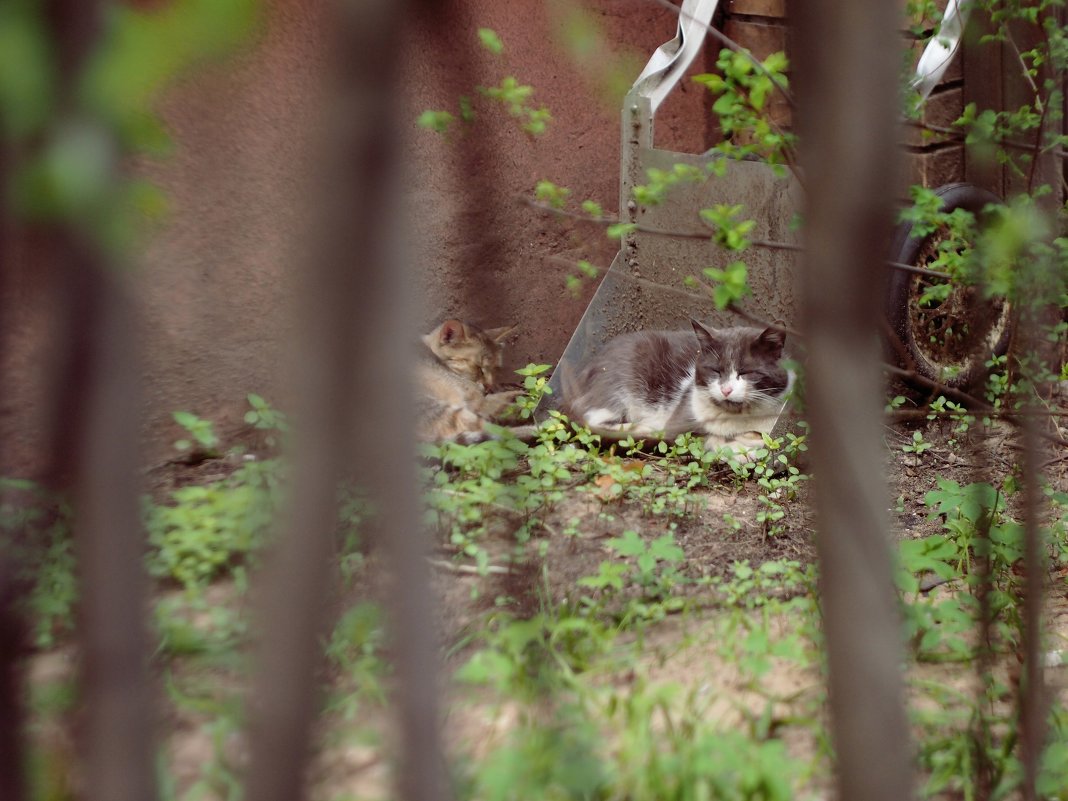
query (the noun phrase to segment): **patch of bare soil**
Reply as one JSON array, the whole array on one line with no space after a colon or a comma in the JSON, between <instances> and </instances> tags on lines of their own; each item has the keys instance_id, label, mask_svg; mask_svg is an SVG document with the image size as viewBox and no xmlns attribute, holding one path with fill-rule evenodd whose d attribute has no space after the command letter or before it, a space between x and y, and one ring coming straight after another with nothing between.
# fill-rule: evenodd
<instances>
[{"instance_id":1,"label":"patch of bare soil","mask_svg":"<svg viewBox=\"0 0 1068 801\"><path fill-rule=\"evenodd\" d=\"M773 560L789 559L808 564L816 558L811 538L812 522L805 483L799 485L798 498L785 503L787 514L779 533L769 535L757 521L759 489L751 482L738 487L727 480L691 491L692 499L685 514L652 514L641 504L604 496L594 484L569 492L560 503L543 513L542 535L527 544L522 561L511 564L505 572L489 575L485 595L494 598L504 595L514 600L520 610L535 611L544 595L558 602L572 595L578 579L596 574L600 564L613 556L605 541L633 530L648 542L669 533L683 550L682 573L691 578L728 576L735 562L748 561L754 565ZM464 617L460 609L445 610L445 618Z\"/></svg>"},{"instance_id":2,"label":"patch of bare soil","mask_svg":"<svg viewBox=\"0 0 1068 801\"><path fill-rule=\"evenodd\" d=\"M142 489L157 503L167 503L172 492L185 486L205 485L224 480L248 462L272 457L277 450L266 442L271 436L271 432L261 431L247 425L232 428L221 435L222 443L212 452L195 445L186 453L176 452L174 457L152 465L143 472ZM176 426L175 440L183 435Z\"/></svg>"},{"instance_id":3,"label":"patch of bare soil","mask_svg":"<svg viewBox=\"0 0 1068 801\"><path fill-rule=\"evenodd\" d=\"M601 563L614 556L606 541L632 531L648 542L670 531L686 556L680 568L688 578L729 577L734 563L794 560L804 565L815 562L813 513L804 482L796 499L782 504L787 514L773 536L757 521L761 491L754 483L738 484L726 477L694 492L684 514L654 515L640 504L623 502L592 485L571 490L553 508L540 510L533 538L519 548L513 535L520 522L515 516L487 507L489 568L484 574L457 560L442 540L430 562L438 603L436 616L449 671L470 655L466 639L484 623L487 613L504 605L512 615L527 616L574 595L579 579L596 574ZM788 722L822 716L823 683L818 668L799 669L795 661L771 659L757 683L736 656L737 632L723 626L725 610L701 600L708 587L697 582L680 589L696 602L684 616L669 617L645 633L640 660L599 679L623 693L637 681L679 683L686 703L700 703L707 714L729 726L745 727L764 714L793 757L807 759L826 746L814 736L814 728ZM1010 474L1018 460L1013 427L998 422L983 436L977 424L962 434L951 421L922 420L885 427L888 516L896 536L918 538L941 531L941 521L931 519L924 498L942 479L967 484ZM334 712L323 722L317 759L312 771L316 797L387 797L392 728L384 708L363 703L353 717ZM168 752L179 795L195 786L205 766L223 760L236 776L245 760L241 735L212 724L214 709L188 704L166 718ZM477 757L502 742L522 715L519 706L478 689L449 686L445 713L449 747ZM1050 683L1064 698L1068 681L1068 609L1063 568L1058 568L1048 599ZM159 499L178 486L224 479L241 461L211 459L192 464L171 463L151 474L152 493ZM971 664L916 666L913 678L973 692L975 670ZM174 686L217 684L239 698L247 689L233 665L216 674L191 667ZM354 598L376 597L385 580L377 556L370 552ZM1045 457L1044 472L1055 488L1068 492L1068 456L1051 446ZM773 637L791 625L785 614L762 619ZM825 776L812 778L812 797L827 797L831 792ZM904 451L918 430L931 447L918 454ZM58 656L47 653L35 661L34 671L48 673ZM1064 437L1063 418L1055 418L1048 433ZM1068 397L1056 396L1050 401L1062 412L1068 405ZM336 686L344 676L326 675L327 685ZM1000 668L1011 682L1011 664ZM218 789L206 789L204 798L212 798Z\"/></svg>"}]
</instances>

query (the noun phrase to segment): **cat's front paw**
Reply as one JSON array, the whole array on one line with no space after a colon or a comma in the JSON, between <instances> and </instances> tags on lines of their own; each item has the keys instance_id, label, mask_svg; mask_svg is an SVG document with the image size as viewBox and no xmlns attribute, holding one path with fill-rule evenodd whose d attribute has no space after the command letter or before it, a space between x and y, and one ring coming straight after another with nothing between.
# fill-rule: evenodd
<instances>
[{"instance_id":1,"label":"cat's front paw","mask_svg":"<svg viewBox=\"0 0 1068 801\"><path fill-rule=\"evenodd\" d=\"M741 464L753 463L759 460L757 453L765 444L762 435L757 432L748 432L733 436L726 436L711 434L705 438L705 449L709 451L718 451L723 462L732 461Z\"/></svg>"},{"instance_id":2,"label":"cat's front paw","mask_svg":"<svg viewBox=\"0 0 1068 801\"><path fill-rule=\"evenodd\" d=\"M486 418L496 423L506 424L520 421L515 411L514 406L518 398L524 394L523 390L506 390L485 395L479 405L479 411Z\"/></svg>"}]
</instances>

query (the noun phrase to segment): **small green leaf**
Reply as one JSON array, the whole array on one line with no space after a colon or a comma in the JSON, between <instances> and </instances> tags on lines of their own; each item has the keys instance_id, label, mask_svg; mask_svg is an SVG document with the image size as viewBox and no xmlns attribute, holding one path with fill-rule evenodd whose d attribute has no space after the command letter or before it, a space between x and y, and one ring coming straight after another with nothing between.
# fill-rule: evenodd
<instances>
[{"instance_id":1,"label":"small green leaf","mask_svg":"<svg viewBox=\"0 0 1068 801\"><path fill-rule=\"evenodd\" d=\"M604 216L602 207L599 204L592 200L586 200L582 202L581 207L583 211L593 217L600 217Z\"/></svg>"},{"instance_id":2,"label":"small green leaf","mask_svg":"<svg viewBox=\"0 0 1068 801\"><path fill-rule=\"evenodd\" d=\"M541 180L536 184L535 191L535 196L537 200L547 203L552 207L558 209L563 208L570 194L570 189L557 185L550 181L546 180Z\"/></svg>"},{"instance_id":3,"label":"small green leaf","mask_svg":"<svg viewBox=\"0 0 1068 801\"><path fill-rule=\"evenodd\" d=\"M460 95L458 102L461 119L466 123L470 123L475 119L476 115L474 111L470 97L465 95Z\"/></svg>"},{"instance_id":4,"label":"small green leaf","mask_svg":"<svg viewBox=\"0 0 1068 801\"><path fill-rule=\"evenodd\" d=\"M175 411L172 415L174 420L180 425L187 429L195 425L199 422L199 418L195 415L189 412L183 411Z\"/></svg>"},{"instance_id":5,"label":"small green leaf","mask_svg":"<svg viewBox=\"0 0 1068 801\"><path fill-rule=\"evenodd\" d=\"M637 228L637 223L617 223L609 226L606 231L606 235L611 239L619 239L628 234L634 232Z\"/></svg>"},{"instance_id":6,"label":"small green leaf","mask_svg":"<svg viewBox=\"0 0 1068 801\"><path fill-rule=\"evenodd\" d=\"M608 539L605 544L621 556L638 556L645 553L647 549L646 544L636 532L632 530L628 530L623 533L622 537Z\"/></svg>"},{"instance_id":7,"label":"small green leaf","mask_svg":"<svg viewBox=\"0 0 1068 801\"><path fill-rule=\"evenodd\" d=\"M658 538L651 543L649 547L649 553L655 557L658 561L675 562L681 561L684 557L684 552L679 546L675 544L673 536L669 533Z\"/></svg>"},{"instance_id":8,"label":"small green leaf","mask_svg":"<svg viewBox=\"0 0 1068 801\"><path fill-rule=\"evenodd\" d=\"M528 364L526 367L518 369L514 372L524 376L534 376L539 375L551 369L551 366L547 364Z\"/></svg>"},{"instance_id":9,"label":"small green leaf","mask_svg":"<svg viewBox=\"0 0 1068 801\"><path fill-rule=\"evenodd\" d=\"M496 651L484 650L475 653L465 664L458 669L454 675L458 681L470 684L487 684L503 681L513 669L513 662L506 656Z\"/></svg>"},{"instance_id":10,"label":"small green leaf","mask_svg":"<svg viewBox=\"0 0 1068 801\"><path fill-rule=\"evenodd\" d=\"M483 47L496 55L502 55L504 47L502 40L494 30L487 28L478 28L478 37Z\"/></svg>"},{"instance_id":11,"label":"small green leaf","mask_svg":"<svg viewBox=\"0 0 1068 801\"><path fill-rule=\"evenodd\" d=\"M723 91L726 85L722 77L717 74L701 74L693 76L692 80L695 82L705 86L711 91L718 94Z\"/></svg>"},{"instance_id":12,"label":"small green leaf","mask_svg":"<svg viewBox=\"0 0 1068 801\"><path fill-rule=\"evenodd\" d=\"M456 119L453 115L446 111L425 110L417 120L417 125L434 131L438 133L445 133L451 124Z\"/></svg>"}]
</instances>

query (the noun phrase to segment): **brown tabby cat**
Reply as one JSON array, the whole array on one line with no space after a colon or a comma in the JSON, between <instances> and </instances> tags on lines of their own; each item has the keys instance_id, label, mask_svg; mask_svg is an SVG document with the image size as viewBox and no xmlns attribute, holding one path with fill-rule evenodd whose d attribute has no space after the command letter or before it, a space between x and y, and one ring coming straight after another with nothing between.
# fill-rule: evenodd
<instances>
[{"instance_id":1,"label":"brown tabby cat","mask_svg":"<svg viewBox=\"0 0 1068 801\"><path fill-rule=\"evenodd\" d=\"M502 362L502 342L515 329L515 325L485 330L456 319L449 319L425 336L417 364L417 435L421 441L435 442L452 441L468 444L493 438L484 425L500 422L503 414L520 393L516 391L493 392L496 373ZM530 435L532 428L528 426L511 429L520 437Z\"/></svg>"}]
</instances>

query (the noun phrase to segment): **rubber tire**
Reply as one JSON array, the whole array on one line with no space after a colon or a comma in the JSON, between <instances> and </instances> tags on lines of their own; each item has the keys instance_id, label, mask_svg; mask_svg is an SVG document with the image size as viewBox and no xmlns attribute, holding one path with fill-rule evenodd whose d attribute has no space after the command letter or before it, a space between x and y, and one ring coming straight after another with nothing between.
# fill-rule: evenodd
<instances>
[{"instance_id":1,"label":"rubber tire","mask_svg":"<svg viewBox=\"0 0 1068 801\"><path fill-rule=\"evenodd\" d=\"M985 364L992 355L987 349L965 354L957 372L947 376L939 364L935 363L918 343L911 319L910 298L914 284L923 278L913 273L891 268L887 292L886 315L890 333L896 336L900 345L888 340L886 346L888 358L903 369L912 370L921 376L953 388L964 390L977 384L986 377L988 369ZM979 215L988 204L1000 204L1001 200L992 193L967 183L952 183L939 188L935 193L942 199L942 210L948 212L962 208ZM936 231L925 237L912 237L910 223L904 223L896 230L890 260L915 266L925 246L938 235ZM993 348L993 355L1004 355L1011 341L1015 322L1011 309L1006 309L997 321L1002 324ZM916 380L916 387L926 389L928 385Z\"/></svg>"}]
</instances>

